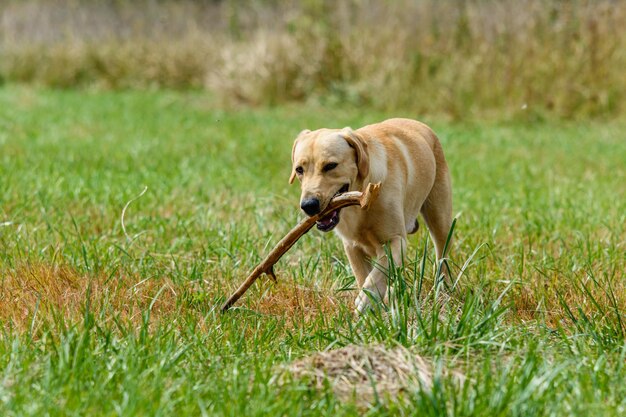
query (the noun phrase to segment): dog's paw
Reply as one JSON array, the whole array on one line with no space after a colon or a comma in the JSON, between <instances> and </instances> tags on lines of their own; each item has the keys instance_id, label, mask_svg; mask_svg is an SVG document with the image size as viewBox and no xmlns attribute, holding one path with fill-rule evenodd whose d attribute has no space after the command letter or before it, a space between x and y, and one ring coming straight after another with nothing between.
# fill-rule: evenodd
<instances>
[{"instance_id":1,"label":"dog's paw","mask_svg":"<svg viewBox=\"0 0 626 417\"><path fill-rule=\"evenodd\" d=\"M360 315L364 313L371 308L371 303L368 296L362 291L360 291L355 301L355 312Z\"/></svg>"},{"instance_id":2,"label":"dog's paw","mask_svg":"<svg viewBox=\"0 0 626 417\"><path fill-rule=\"evenodd\" d=\"M360 315L365 313L373 308L373 303L377 302L379 299L372 291L365 289L360 291L355 301L355 312Z\"/></svg>"}]
</instances>

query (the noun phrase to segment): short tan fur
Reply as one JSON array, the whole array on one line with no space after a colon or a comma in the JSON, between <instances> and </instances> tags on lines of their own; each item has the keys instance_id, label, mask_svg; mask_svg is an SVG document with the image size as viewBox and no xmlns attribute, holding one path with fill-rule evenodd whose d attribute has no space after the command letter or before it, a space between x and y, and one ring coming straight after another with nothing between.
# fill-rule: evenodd
<instances>
[{"instance_id":1,"label":"short tan fur","mask_svg":"<svg viewBox=\"0 0 626 417\"><path fill-rule=\"evenodd\" d=\"M418 230L417 216L421 214L435 243L437 258L441 259L452 221L452 196L450 175L440 142L434 132L425 124L409 119L394 118L354 130L350 128L309 130L302 131L295 140L292 151L292 171L290 183L297 177L300 181L302 191L301 202L313 199L319 200L320 211L324 209L332 198L341 190L360 191L369 183L381 182L381 191L378 198L367 211L354 207L347 207L341 211L341 217L335 229L342 240L349 261L361 291L355 302L357 311L362 312L370 306L370 299L362 290L366 289L374 296L384 299L387 292L387 278L383 272L373 264L388 265L383 245L388 244L395 262L400 263L406 250L407 235Z\"/></svg>"}]
</instances>

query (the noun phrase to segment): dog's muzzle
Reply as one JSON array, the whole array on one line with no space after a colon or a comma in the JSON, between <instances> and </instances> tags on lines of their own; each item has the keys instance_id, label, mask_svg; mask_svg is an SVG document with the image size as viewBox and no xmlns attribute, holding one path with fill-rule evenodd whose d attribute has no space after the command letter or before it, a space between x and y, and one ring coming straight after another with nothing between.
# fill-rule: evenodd
<instances>
[{"instance_id":1,"label":"dog's muzzle","mask_svg":"<svg viewBox=\"0 0 626 417\"><path fill-rule=\"evenodd\" d=\"M321 231L326 232L330 231L336 227L340 220L340 212L341 208L336 210L334 210L326 216L316 222L316 227ZM333 198L348 191L349 189L349 184L345 184L333 197Z\"/></svg>"}]
</instances>

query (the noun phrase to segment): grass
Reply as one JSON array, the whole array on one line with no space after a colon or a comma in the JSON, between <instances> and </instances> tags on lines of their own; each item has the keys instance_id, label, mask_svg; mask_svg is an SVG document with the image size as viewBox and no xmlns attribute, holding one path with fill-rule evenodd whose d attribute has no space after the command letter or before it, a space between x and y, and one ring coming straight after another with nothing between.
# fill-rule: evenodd
<instances>
[{"instance_id":1,"label":"grass","mask_svg":"<svg viewBox=\"0 0 626 417\"><path fill-rule=\"evenodd\" d=\"M231 106L241 103L261 105L295 102L326 101L330 106L348 103L381 109L443 115L454 120L494 118L537 118L618 117L624 114L626 52L626 0L571 1L541 0L460 1L404 0L385 2L370 0L339 2L328 0L294 1L290 0L150 1L3 0L0 7L0 82L36 84L55 88L114 89L205 89Z\"/></svg>"},{"instance_id":2,"label":"grass","mask_svg":"<svg viewBox=\"0 0 626 417\"><path fill-rule=\"evenodd\" d=\"M393 415L516 416L623 415L626 411L625 275L626 146L624 121L516 122L453 123L440 119L422 119L433 126L441 138L452 171L457 222L451 256L454 272L460 275L458 288L450 293L432 283L436 268L425 228L412 238L406 264L386 266L395 290L392 304L360 320L352 314L353 279L337 237L311 232L277 266L279 284L260 281L228 315L218 314L219 305L277 240L298 220L298 189L287 184L292 139L302 128L358 126L393 115L361 107L290 104L271 108L222 110L211 96L198 92L75 92L9 86L0 90L0 393L0 414L7 416L40 415ZM461 385L445 372L438 372L432 390L408 389L398 399L379 394L373 403L343 402L328 385L320 390L298 377L276 384L276 369L313 353L353 344L409 347L442 369L457 369L470 381ZM414 113L393 112L397 115L421 118Z\"/></svg>"}]
</instances>

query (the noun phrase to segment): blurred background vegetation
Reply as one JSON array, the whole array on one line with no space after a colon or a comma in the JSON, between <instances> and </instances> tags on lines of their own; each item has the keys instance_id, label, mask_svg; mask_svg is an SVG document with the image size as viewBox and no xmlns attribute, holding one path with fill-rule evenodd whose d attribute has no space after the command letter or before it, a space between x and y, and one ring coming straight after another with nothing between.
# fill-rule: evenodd
<instances>
[{"instance_id":1,"label":"blurred background vegetation","mask_svg":"<svg viewBox=\"0 0 626 417\"><path fill-rule=\"evenodd\" d=\"M0 83L22 83L59 88L112 89L206 89L224 104L272 105L290 101L319 101L336 106L346 103L384 109L444 115L453 119L474 118L561 118L618 117L626 112L626 1L486 0L403 0L391 1L369 0L268 0L158 1L0 0Z\"/></svg>"}]
</instances>

